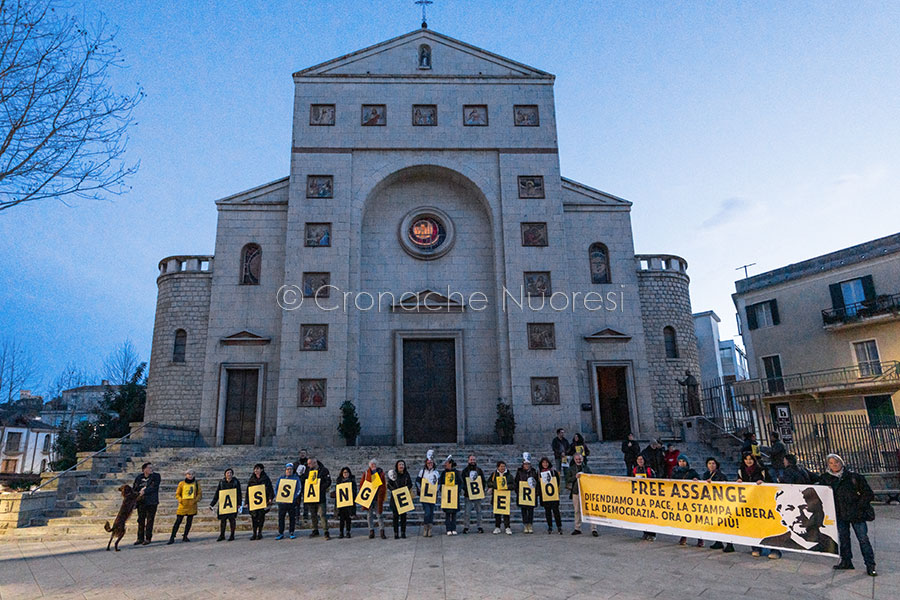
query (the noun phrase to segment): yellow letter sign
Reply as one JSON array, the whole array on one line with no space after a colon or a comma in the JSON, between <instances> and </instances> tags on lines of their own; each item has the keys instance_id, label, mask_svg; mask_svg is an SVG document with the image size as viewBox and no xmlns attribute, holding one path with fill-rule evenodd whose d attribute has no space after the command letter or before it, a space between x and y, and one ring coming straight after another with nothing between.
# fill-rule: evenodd
<instances>
[{"instance_id":1,"label":"yellow letter sign","mask_svg":"<svg viewBox=\"0 0 900 600\"><path fill-rule=\"evenodd\" d=\"M336 487L336 509L344 508L352 506L353 502L352 491L353 482L347 482L338 484Z\"/></svg>"},{"instance_id":2,"label":"yellow letter sign","mask_svg":"<svg viewBox=\"0 0 900 600\"><path fill-rule=\"evenodd\" d=\"M412 498L409 488L405 487L394 489L391 494L397 510L398 514L404 514L414 509Z\"/></svg>"},{"instance_id":3,"label":"yellow letter sign","mask_svg":"<svg viewBox=\"0 0 900 600\"><path fill-rule=\"evenodd\" d=\"M359 491L355 502L364 508L368 509L371 505L376 495L376 489L371 480L363 483L363 484Z\"/></svg>"},{"instance_id":4,"label":"yellow letter sign","mask_svg":"<svg viewBox=\"0 0 900 600\"><path fill-rule=\"evenodd\" d=\"M218 514L221 515L235 514L237 511L237 489L227 489L225 490L220 490L218 497Z\"/></svg>"},{"instance_id":5,"label":"yellow letter sign","mask_svg":"<svg viewBox=\"0 0 900 600\"><path fill-rule=\"evenodd\" d=\"M249 510L253 511L254 510L264 509L266 506L266 490L265 485L255 485L253 486L249 486L248 491L248 500Z\"/></svg>"},{"instance_id":6,"label":"yellow letter sign","mask_svg":"<svg viewBox=\"0 0 900 600\"><path fill-rule=\"evenodd\" d=\"M482 479L479 475L474 479L466 479L468 498L471 500L479 500L485 498L485 493Z\"/></svg>"},{"instance_id":7,"label":"yellow letter sign","mask_svg":"<svg viewBox=\"0 0 900 600\"><path fill-rule=\"evenodd\" d=\"M445 510L454 510L458 509L458 486L454 485L446 485L441 488L441 507Z\"/></svg>"},{"instance_id":8,"label":"yellow letter sign","mask_svg":"<svg viewBox=\"0 0 900 600\"><path fill-rule=\"evenodd\" d=\"M284 478L280 480L276 494L276 502L281 503L293 503L296 490L297 482L296 480Z\"/></svg>"},{"instance_id":9,"label":"yellow letter sign","mask_svg":"<svg viewBox=\"0 0 900 600\"><path fill-rule=\"evenodd\" d=\"M318 480L318 470L309 471L304 487L304 503L316 503L320 502L320 488Z\"/></svg>"},{"instance_id":10,"label":"yellow letter sign","mask_svg":"<svg viewBox=\"0 0 900 600\"><path fill-rule=\"evenodd\" d=\"M423 479L421 483L421 502L424 504L436 504L437 500L437 485L432 484L425 479Z\"/></svg>"},{"instance_id":11,"label":"yellow letter sign","mask_svg":"<svg viewBox=\"0 0 900 600\"><path fill-rule=\"evenodd\" d=\"M506 515L510 515L510 505L511 491L507 490L495 490L493 494L493 514Z\"/></svg>"},{"instance_id":12,"label":"yellow letter sign","mask_svg":"<svg viewBox=\"0 0 900 600\"><path fill-rule=\"evenodd\" d=\"M529 486L527 481L519 481L518 498L518 503L524 506L535 506L535 489Z\"/></svg>"}]
</instances>

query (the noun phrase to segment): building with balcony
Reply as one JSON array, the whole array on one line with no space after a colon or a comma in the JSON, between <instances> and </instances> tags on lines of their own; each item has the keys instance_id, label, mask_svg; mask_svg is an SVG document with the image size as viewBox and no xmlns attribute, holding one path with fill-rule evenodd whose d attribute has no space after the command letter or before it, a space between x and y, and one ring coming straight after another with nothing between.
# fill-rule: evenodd
<instances>
[{"instance_id":1,"label":"building with balcony","mask_svg":"<svg viewBox=\"0 0 900 600\"><path fill-rule=\"evenodd\" d=\"M735 384L735 391L749 402L759 402L763 419L776 423L779 415L820 414L858 415L866 417L871 424L896 423L896 415L900 414L900 342L900 234L895 234L737 281L733 297L747 354L751 380Z\"/></svg>"},{"instance_id":2,"label":"building with balcony","mask_svg":"<svg viewBox=\"0 0 900 600\"><path fill-rule=\"evenodd\" d=\"M10 418L0 418L0 475L19 474L38 474L49 469L53 453L53 447L58 429L39 420L19 416Z\"/></svg>"}]
</instances>

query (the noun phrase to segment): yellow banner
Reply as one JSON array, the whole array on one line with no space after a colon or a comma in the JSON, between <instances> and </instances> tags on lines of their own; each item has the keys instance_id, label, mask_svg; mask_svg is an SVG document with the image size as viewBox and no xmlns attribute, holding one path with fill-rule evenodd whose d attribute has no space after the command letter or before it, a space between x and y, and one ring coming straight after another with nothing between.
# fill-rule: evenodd
<instances>
[{"instance_id":1,"label":"yellow banner","mask_svg":"<svg viewBox=\"0 0 900 600\"><path fill-rule=\"evenodd\" d=\"M265 508L267 504L266 497L266 490L265 485L259 485L248 486L248 506L251 511Z\"/></svg>"},{"instance_id":2,"label":"yellow banner","mask_svg":"<svg viewBox=\"0 0 900 600\"><path fill-rule=\"evenodd\" d=\"M511 490L494 490L493 497L493 514L506 515L510 515L511 495Z\"/></svg>"},{"instance_id":3,"label":"yellow banner","mask_svg":"<svg viewBox=\"0 0 900 600\"><path fill-rule=\"evenodd\" d=\"M422 479L420 495L420 499L423 504L437 504L437 485L429 483L426 479Z\"/></svg>"},{"instance_id":4,"label":"yellow banner","mask_svg":"<svg viewBox=\"0 0 900 600\"><path fill-rule=\"evenodd\" d=\"M831 487L815 485L717 483L656 479L642 479L582 474L579 481L581 507L584 521L595 524L681 536L697 536L705 539L786 550L838 556L836 514Z\"/></svg>"},{"instance_id":5,"label":"yellow banner","mask_svg":"<svg viewBox=\"0 0 900 600\"><path fill-rule=\"evenodd\" d=\"M527 481L520 481L518 489L518 504L525 506L535 506L535 498L536 494L535 489L529 486Z\"/></svg>"},{"instance_id":6,"label":"yellow banner","mask_svg":"<svg viewBox=\"0 0 900 600\"><path fill-rule=\"evenodd\" d=\"M466 478L467 494L470 500L479 500L485 498L485 493L483 481L479 475L474 479Z\"/></svg>"},{"instance_id":7,"label":"yellow banner","mask_svg":"<svg viewBox=\"0 0 900 600\"><path fill-rule=\"evenodd\" d=\"M352 489L353 485L351 481L337 484L336 489L336 508L340 509L352 506L354 500L352 494Z\"/></svg>"},{"instance_id":8,"label":"yellow banner","mask_svg":"<svg viewBox=\"0 0 900 600\"><path fill-rule=\"evenodd\" d=\"M281 479L276 492L276 502L281 503L293 503L298 481L291 479Z\"/></svg>"},{"instance_id":9,"label":"yellow banner","mask_svg":"<svg viewBox=\"0 0 900 600\"><path fill-rule=\"evenodd\" d=\"M391 494L398 514L404 514L414 509L414 506L410 489L406 487L401 487L391 491Z\"/></svg>"},{"instance_id":10,"label":"yellow banner","mask_svg":"<svg viewBox=\"0 0 900 600\"><path fill-rule=\"evenodd\" d=\"M316 503L320 502L320 487L317 475L317 471L311 471L305 481L304 486L303 497L304 503Z\"/></svg>"},{"instance_id":11,"label":"yellow banner","mask_svg":"<svg viewBox=\"0 0 900 600\"><path fill-rule=\"evenodd\" d=\"M218 499L218 514L221 515L235 514L237 511L237 489L226 489L224 490L219 490Z\"/></svg>"},{"instance_id":12,"label":"yellow banner","mask_svg":"<svg viewBox=\"0 0 900 600\"><path fill-rule=\"evenodd\" d=\"M441 487L441 508L445 510L458 510L458 485L445 485Z\"/></svg>"},{"instance_id":13,"label":"yellow banner","mask_svg":"<svg viewBox=\"0 0 900 600\"><path fill-rule=\"evenodd\" d=\"M368 509L371 505L376 496L376 488L371 480L363 482L363 483L357 495L356 502L358 504L364 508Z\"/></svg>"}]
</instances>

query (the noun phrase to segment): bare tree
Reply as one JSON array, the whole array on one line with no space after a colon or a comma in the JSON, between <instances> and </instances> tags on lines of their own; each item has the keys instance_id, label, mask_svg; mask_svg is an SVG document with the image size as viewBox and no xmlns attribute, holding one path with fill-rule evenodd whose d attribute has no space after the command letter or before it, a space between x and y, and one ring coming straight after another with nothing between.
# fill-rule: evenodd
<instances>
[{"instance_id":1,"label":"bare tree","mask_svg":"<svg viewBox=\"0 0 900 600\"><path fill-rule=\"evenodd\" d=\"M36 375L36 370L33 358L23 344L14 340L4 340L0 345L0 401L10 403L17 399L18 392L22 389L31 387Z\"/></svg>"},{"instance_id":2,"label":"bare tree","mask_svg":"<svg viewBox=\"0 0 900 600\"><path fill-rule=\"evenodd\" d=\"M0 211L28 202L69 197L100 199L107 193L118 194L128 191L125 180L137 170L137 164L126 165L124 158L128 127L133 123L132 112L144 95L140 88L132 94L121 95L113 91L110 84L112 69L123 66L119 48L113 44L115 35L102 17L89 27L56 11L53 0L0 0Z\"/></svg>"},{"instance_id":3,"label":"bare tree","mask_svg":"<svg viewBox=\"0 0 900 600\"><path fill-rule=\"evenodd\" d=\"M126 340L105 359L103 367L104 378L109 380L111 385L124 385L128 383L141 363L140 358L134 346L130 340Z\"/></svg>"},{"instance_id":4,"label":"bare tree","mask_svg":"<svg viewBox=\"0 0 900 600\"><path fill-rule=\"evenodd\" d=\"M60 397L63 391L72 388L90 384L95 377L86 370L78 366L74 362L70 362L66 366L63 371L59 373L47 390L47 400L52 400Z\"/></svg>"}]
</instances>

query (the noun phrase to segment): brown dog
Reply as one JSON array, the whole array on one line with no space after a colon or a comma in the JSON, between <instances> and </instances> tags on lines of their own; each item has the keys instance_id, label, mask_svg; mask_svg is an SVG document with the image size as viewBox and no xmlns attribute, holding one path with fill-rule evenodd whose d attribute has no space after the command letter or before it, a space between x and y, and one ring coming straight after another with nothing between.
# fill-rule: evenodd
<instances>
[{"instance_id":1,"label":"brown dog","mask_svg":"<svg viewBox=\"0 0 900 600\"><path fill-rule=\"evenodd\" d=\"M124 537L126 530L126 524L132 513L136 505L139 495L133 491L132 487L128 485L123 485L117 489L121 493L123 500L117 516L111 527L108 521L103 525L106 532L112 532L106 550L109 551L115 537L115 551L119 551L119 542Z\"/></svg>"}]
</instances>

